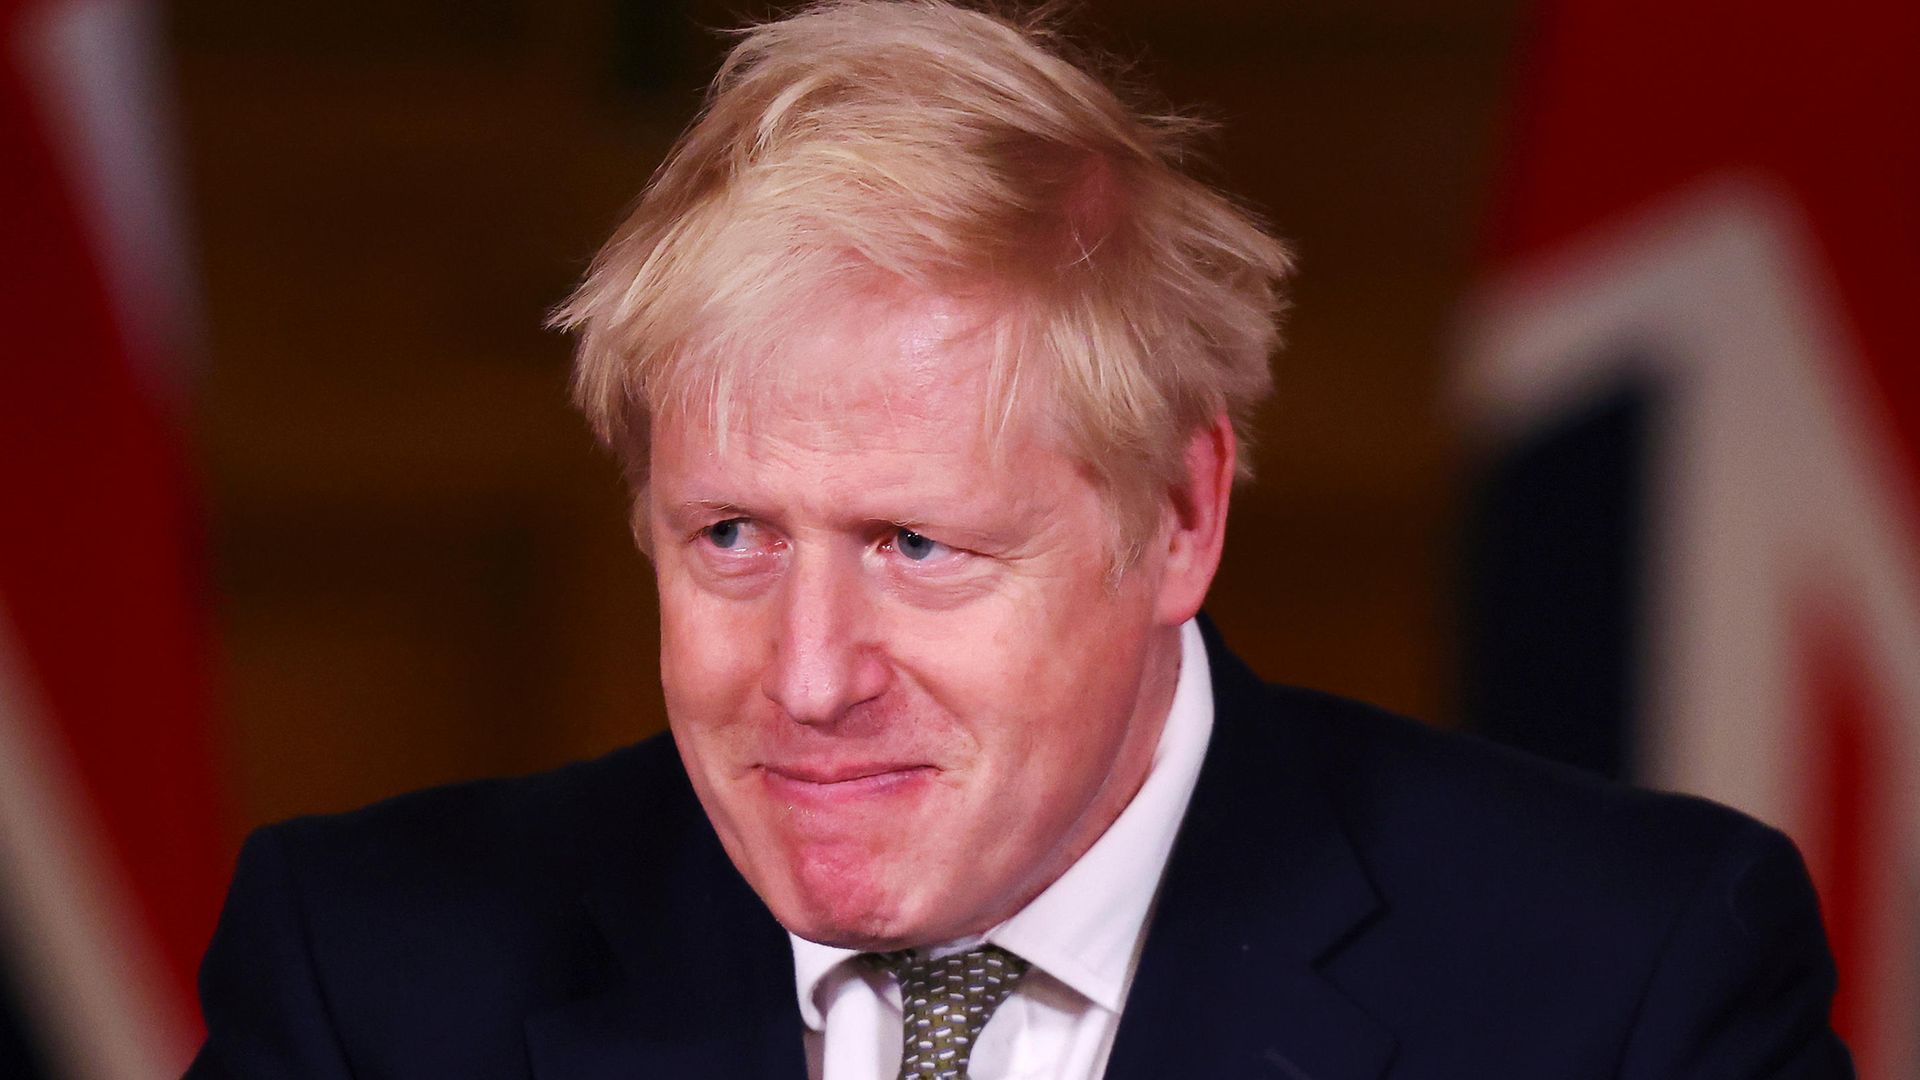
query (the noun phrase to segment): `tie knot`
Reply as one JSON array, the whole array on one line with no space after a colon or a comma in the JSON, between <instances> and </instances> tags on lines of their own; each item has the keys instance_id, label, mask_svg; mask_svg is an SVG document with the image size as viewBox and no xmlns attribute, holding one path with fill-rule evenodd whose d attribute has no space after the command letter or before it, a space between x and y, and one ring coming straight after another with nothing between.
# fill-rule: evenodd
<instances>
[{"instance_id":1,"label":"tie knot","mask_svg":"<svg viewBox=\"0 0 1920 1080\"><path fill-rule=\"evenodd\" d=\"M903 1002L903 1058L899 1076L904 1080L964 1080L970 1056L981 1029L1029 968L1028 962L996 946L988 945L938 958L907 952L868 954L872 963L894 975L900 985Z\"/></svg>"}]
</instances>

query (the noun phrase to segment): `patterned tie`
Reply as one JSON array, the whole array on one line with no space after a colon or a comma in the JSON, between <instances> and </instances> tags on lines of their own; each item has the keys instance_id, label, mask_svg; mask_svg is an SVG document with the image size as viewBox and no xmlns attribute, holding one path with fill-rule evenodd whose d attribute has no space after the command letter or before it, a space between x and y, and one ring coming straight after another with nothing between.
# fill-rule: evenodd
<instances>
[{"instance_id":1,"label":"patterned tie","mask_svg":"<svg viewBox=\"0 0 1920 1080\"><path fill-rule=\"evenodd\" d=\"M902 992L904 1049L898 1080L967 1080L968 1063L979 1033L1030 966L1027 962L995 946L988 945L935 960L908 951L869 955L870 961L899 980Z\"/></svg>"}]
</instances>

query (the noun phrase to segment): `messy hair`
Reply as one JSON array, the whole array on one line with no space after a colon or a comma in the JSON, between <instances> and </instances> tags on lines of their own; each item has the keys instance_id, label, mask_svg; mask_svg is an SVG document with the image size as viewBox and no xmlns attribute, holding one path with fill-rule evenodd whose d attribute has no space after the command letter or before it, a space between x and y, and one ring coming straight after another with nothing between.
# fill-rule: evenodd
<instances>
[{"instance_id":1,"label":"messy hair","mask_svg":"<svg viewBox=\"0 0 1920 1080\"><path fill-rule=\"evenodd\" d=\"M1043 416L1106 491L1117 531L1116 563L1125 566L1152 536L1168 486L1179 478L1187 439L1225 413L1244 443L1252 412L1267 394L1290 255L1248 211L1182 170L1194 122L1133 107L1075 56L1045 15L1008 16L937 0L825 0L743 31L713 80L705 104L553 322L579 334L573 395L598 438L620 458L637 493L646 488L650 427L675 410L700 409L723 419L775 353L781 326L831 293L879 286L985 299L996 312L988 426L1017 416Z\"/></svg>"}]
</instances>

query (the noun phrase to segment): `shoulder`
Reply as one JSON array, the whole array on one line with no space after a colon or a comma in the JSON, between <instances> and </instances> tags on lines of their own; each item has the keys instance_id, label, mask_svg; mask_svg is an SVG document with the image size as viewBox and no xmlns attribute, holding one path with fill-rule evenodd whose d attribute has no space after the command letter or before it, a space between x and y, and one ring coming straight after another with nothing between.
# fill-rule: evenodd
<instances>
[{"instance_id":1,"label":"shoulder","mask_svg":"<svg viewBox=\"0 0 1920 1080\"><path fill-rule=\"evenodd\" d=\"M1379 841L1409 825L1463 842L1474 836L1495 837L1520 847L1603 841L1609 837L1647 858L1669 851L1696 851L1734 836L1765 830L1744 814L1703 798L1651 790L1616 782L1466 734L1441 730L1372 706L1313 691L1267 685L1268 716L1295 728L1290 743L1303 751L1307 765L1334 793L1359 841Z\"/></svg>"},{"instance_id":2,"label":"shoulder","mask_svg":"<svg viewBox=\"0 0 1920 1080\"><path fill-rule=\"evenodd\" d=\"M1697 864L1701 854L1729 843L1762 842L1778 834L1739 812L1704 799L1631 787L1460 732L1445 731L1367 704L1327 693L1265 682L1230 651L1211 624L1203 620L1213 684L1219 757L1256 763L1326 795L1355 847L1412 867L1441 865L1538 878L1560 866L1609 867L1620 859L1657 873L1678 863Z\"/></svg>"},{"instance_id":3,"label":"shoulder","mask_svg":"<svg viewBox=\"0 0 1920 1080\"><path fill-rule=\"evenodd\" d=\"M381 903L467 895L474 889L517 891L572 887L608 846L628 844L691 796L670 740L660 736L595 759L532 775L457 783L408 793L347 813L300 817L261 829L249 842L250 846L273 846L313 890Z\"/></svg>"},{"instance_id":4,"label":"shoulder","mask_svg":"<svg viewBox=\"0 0 1920 1080\"><path fill-rule=\"evenodd\" d=\"M584 899L611 873L649 874L688 833L683 824L699 814L671 743L662 737L590 761L531 776L464 783L408 794L350 813L299 818L257 830L244 846L221 920L201 971L201 994L213 1045L243 1061L259 1029L301 1033L311 1044L394 1048L463 1047L474 1060L503 1054L527 1011L570 997L607 977L607 945Z\"/></svg>"},{"instance_id":5,"label":"shoulder","mask_svg":"<svg viewBox=\"0 0 1920 1080\"><path fill-rule=\"evenodd\" d=\"M1620 784L1466 734L1434 728L1367 705L1305 690L1266 686L1272 714L1297 727L1292 744L1303 751L1307 766L1336 802L1357 847L1393 853L1401 861L1456 872L1468 866L1538 879L1554 870L1575 876L1606 874L1616 897L1636 878L1654 878L1664 892L1672 887L1672 872L1695 866L1721 847L1762 846L1785 840L1777 831L1715 801Z\"/></svg>"},{"instance_id":6,"label":"shoulder","mask_svg":"<svg viewBox=\"0 0 1920 1080\"><path fill-rule=\"evenodd\" d=\"M1279 752L1294 753L1335 805L1342 826L1385 892L1415 888L1429 894L1459 893L1461 904L1497 910L1533 902L1643 926L1672 912L1691 888L1757 860L1799 857L1785 836L1739 812L1709 800L1620 784L1460 733L1443 731L1370 706L1313 691L1266 685L1267 723L1290 727Z\"/></svg>"},{"instance_id":7,"label":"shoulder","mask_svg":"<svg viewBox=\"0 0 1920 1080\"><path fill-rule=\"evenodd\" d=\"M1730 1061L1770 1053L1818 1064L1820 1076L1845 1058L1825 1024L1835 980L1813 889L1798 851L1784 834L1737 811L1704 799L1617 784L1472 737L1440 731L1368 706L1309 691L1263 685L1243 698L1240 739L1259 739L1272 755L1292 755L1292 774L1322 792L1380 904L1375 919L1332 962L1344 978L1401 1021L1409 1040L1447 1045L1480 1008L1532 1017L1530 1029L1504 1034L1506 1060L1549 1060L1573 1047L1622 1063L1622 1075L1659 1075L1700 1046L1713 1045ZM1457 1024L1420 1021L1461 1008Z\"/></svg>"}]
</instances>

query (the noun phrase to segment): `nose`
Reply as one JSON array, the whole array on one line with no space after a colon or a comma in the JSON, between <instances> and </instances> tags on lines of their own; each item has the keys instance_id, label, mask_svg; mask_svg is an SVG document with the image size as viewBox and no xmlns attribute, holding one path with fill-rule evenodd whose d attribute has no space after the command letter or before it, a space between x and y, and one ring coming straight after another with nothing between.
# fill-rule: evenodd
<instances>
[{"instance_id":1,"label":"nose","mask_svg":"<svg viewBox=\"0 0 1920 1080\"><path fill-rule=\"evenodd\" d=\"M857 562L847 566L828 552L800 552L780 585L772 659L763 677L763 692L793 720L805 725L831 725L839 722L856 706L883 694L891 677L873 603Z\"/></svg>"}]
</instances>

